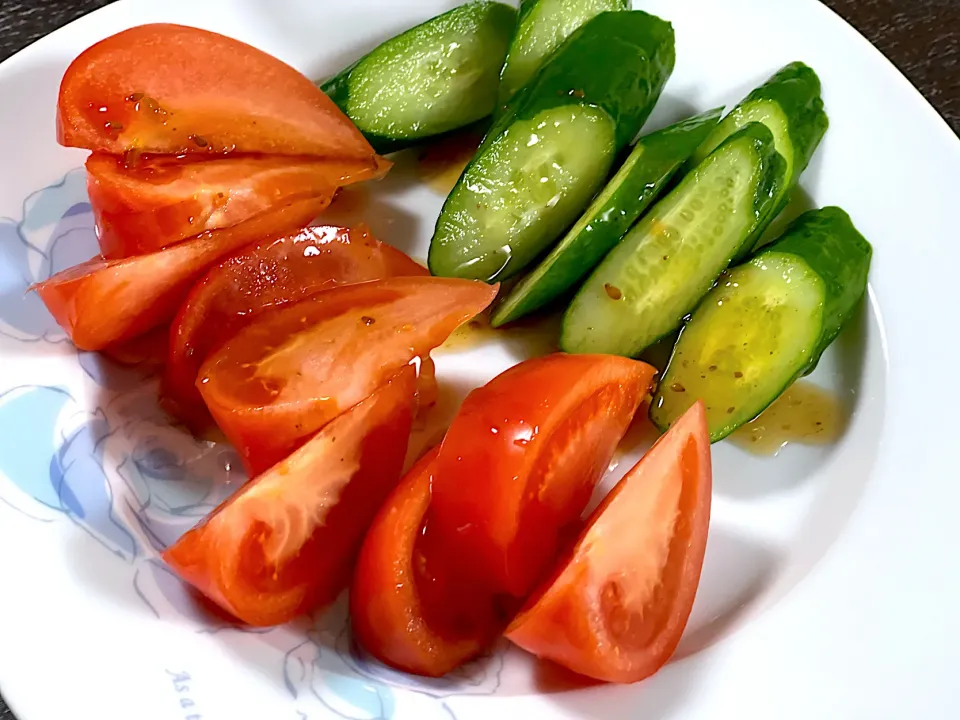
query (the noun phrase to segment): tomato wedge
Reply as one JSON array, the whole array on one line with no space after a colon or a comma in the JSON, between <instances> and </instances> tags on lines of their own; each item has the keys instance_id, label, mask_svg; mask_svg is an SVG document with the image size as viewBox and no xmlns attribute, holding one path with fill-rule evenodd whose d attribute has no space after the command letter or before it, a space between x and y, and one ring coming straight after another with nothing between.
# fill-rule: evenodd
<instances>
[{"instance_id":1,"label":"tomato wedge","mask_svg":"<svg viewBox=\"0 0 960 720\"><path fill-rule=\"evenodd\" d=\"M712 479L709 436L703 404L698 402L662 437L633 470L628 473L593 514L574 548L544 589L508 628L507 637L519 646L581 674L606 682L633 683L650 676L665 664L676 649L691 612L700 577L709 524Z\"/></svg>"},{"instance_id":2,"label":"tomato wedge","mask_svg":"<svg viewBox=\"0 0 960 720\"><path fill-rule=\"evenodd\" d=\"M643 398L648 393L655 370L647 364L621 357L558 353L519 364L468 395L442 443L434 482L430 518L441 545L454 557L468 558L472 571L495 591L523 598L550 568L568 532L578 528L580 517Z\"/></svg>"},{"instance_id":3,"label":"tomato wedge","mask_svg":"<svg viewBox=\"0 0 960 720\"><path fill-rule=\"evenodd\" d=\"M282 157L244 156L210 160L156 156L129 164L123 157L94 152L87 160L88 194L96 218L101 254L109 260L153 252L205 231L233 226L278 206L311 197L332 195L338 187L382 176L391 167L389 161L381 158L373 169L366 161L302 159Z\"/></svg>"},{"instance_id":4,"label":"tomato wedge","mask_svg":"<svg viewBox=\"0 0 960 720\"><path fill-rule=\"evenodd\" d=\"M173 24L147 24L125 30L98 42L79 55L67 69L60 86L57 117L58 139L62 145L121 155L129 151L150 153L222 155L228 152L297 155L365 160L373 167L374 151L356 127L314 83L289 65L245 43L205 30Z\"/></svg>"},{"instance_id":5,"label":"tomato wedge","mask_svg":"<svg viewBox=\"0 0 960 720\"><path fill-rule=\"evenodd\" d=\"M428 277L399 277L336 288L260 317L210 355L201 368L198 387L214 419L239 452L250 474L257 474L294 450L300 443L346 409L354 405L415 357L423 357L445 340L454 329L488 307L499 288L475 281Z\"/></svg>"},{"instance_id":6,"label":"tomato wedge","mask_svg":"<svg viewBox=\"0 0 960 720\"><path fill-rule=\"evenodd\" d=\"M307 224L329 204L330 197L298 201L227 229L210 231L190 240L149 255L110 261L98 257L63 271L34 286L49 311L79 349L96 350L131 339L156 327L173 318L196 279L222 257L253 241L272 234L282 234Z\"/></svg>"},{"instance_id":7,"label":"tomato wedge","mask_svg":"<svg viewBox=\"0 0 960 720\"><path fill-rule=\"evenodd\" d=\"M336 286L397 276L428 275L427 271L400 251L382 243L372 236L365 225L353 229L325 226L309 227L294 235L270 238L242 250L211 269L191 290L171 327L169 353L163 391L168 409L193 427L200 427L210 419L195 383L201 366L211 352L266 310L291 304Z\"/></svg>"},{"instance_id":8,"label":"tomato wedge","mask_svg":"<svg viewBox=\"0 0 960 720\"><path fill-rule=\"evenodd\" d=\"M407 672L434 677L443 675L481 652L496 632L478 632L455 635L438 631L431 621L437 615L425 606L429 599L421 596L421 587L431 581L424 574L425 561L420 543L425 515L430 501L432 476L435 469L438 449L434 449L423 456L407 474L384 504L367 533L357 563L350 594L351 622L354 636L365 649L384 663ZM462 602L449 598L450 602L441 611L464 607Z\"/></svg>"},{"instance_id":9,"label":"tomato wedge","mask_svg":"<svg viewBox=\"0 0 960 720\"><path fill-rule=\"evenodd\" d=\"M347 584L366 530L384 500L400 478L412 422L414 369L405 368L375 393L333 421L295 453L246 485L164 553L163 558L180 576L241 621L256 626L278 625L333 601Z\"/></svg>"}]
</instances>

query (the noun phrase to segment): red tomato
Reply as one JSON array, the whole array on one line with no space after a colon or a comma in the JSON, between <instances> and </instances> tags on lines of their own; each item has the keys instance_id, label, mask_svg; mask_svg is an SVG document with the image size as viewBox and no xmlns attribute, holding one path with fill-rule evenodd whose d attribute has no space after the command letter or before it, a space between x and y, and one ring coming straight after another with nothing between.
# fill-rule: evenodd
<instances>
[{"instance_id":1,"label":"red tomato","mask_svg":"<svg viewBox=\"0 0 960 720\"><path fill-rule=\"evenodd\" d=\"M456 636L438 631L431 622L438 611L463 605L455 602L445 608L427 609L420 588L430 580L424 577L425 558L420 547L424 518L430 499L431 480L436 464L437 449L425 455L403 479L385 503L367 533L357 563L350 594L351 623L355 637L366 650L383 662L406 672L435 677L443 675L482 651L495 633L467 633Z\"/></svg>"},{"instance_id":2,"label":"red tomato","mask_svg":"<svg viewBox=\"0 0 960 720\"><path fill-rule=\"evenodd\" d=\"M383 159L372 169L367 161L301 159L281 157L246 156L209 160L157 156L128 165L122 157L94 152L87 160L88 192L96 219L101 252L108 260L153 252L205 231L228 227L250 219L277 206L312 197L332 195L338 187L382 176L392 164Z\"/></svg>"},{"instance_id":3,"label":"red tomato","mask_svg":"<svg viewBox=\"0 0 960 720\"><path fill-rule=\"evenodd\" d=\"M253 626L277 625L331 602L347 584L366 530L383 501L400 477L412 422L414 370L406 367L383 387L332 422L292 455L246 485L164 553L163 558L180 576L237 618Z\"/></svg>"},{"instance_id":4,"label":"red tomato","mask_svg":"<svg viewBox=\"0 0 960 720\"><path fill-rule=\"evenodd\" d=\"M357 128L311 80L279 60L245 43L206 30L170 24L149 24L128 29L100 41L80 54L67 69L60 86L57 117L58 137L60 144L121 155L128 151L151 153L220 155L231 152L333 157L373 161L374 152Z\"/></svg>"},{"instance_id":5,"label":"red tomato","mask_svg":"<svg viewBox=\"0 0 960 720\"><path fill-rule=\"evenodd\" d=\"M689 617L699 582L707 538L711 501L711 462L709 437L703 405L697 402L626 476L594 513L572 551L543 590L511 624L506 635L514 643L543 658L547 658L581 674L603 681L633 683L652 675L666 663L676 649Z\"/></svg>"},{"instance_id":6,"label":"red tomato","mask_svg":"<svg viewBox=\"0 0 960 720\"><path fill-rule=\"evenodd\" d=\"M245 328L210 355L201 368L197 385L214 419L239 452L251 476L258 473L292 452L300 443L346 409L353 406L414 358L424 356L445 340L454 329L486 308L496 295L497 287L475 281L427 277L401 277L335 288L263 316Z\"/></svg>"},{"instance_id":7,"label":"red tomato","mask_svg":"<svg viewBox=\"0 0 960 720\"><path fill-rule=\"evenodd\" d=\"M549 569L571 527L577 530L580 517L652 381L655 370L645 363L613 356L556 354L523 362L468 395L443 442L433 487L431 523L441 546L454 557L469 558L471 572L496 591L523 598Z\"/></svg>"},{"instance_id":8,"label":"red tomato","mask_svg":"<svg viewBox=\"0 0 960 720\"><path fill-rule=\"evenodd\" d=\"M98 257L63 271L31 288L37 291L50 312L79 349L97 350L128 340L159 326L173 318L196 279L222 257L257 239L273 234L282 234L308 223L329 204L330 197L298 201L233 227L204 233L193 239L152 254L120 260L108 261Z\"/></svg>"},{"instance_id":9,"label":"red tomato","mask_svg":"<svg viewBox=\"0 0 960 720\"><path fill-rule=\"evenodd\" d=\"M427 271L398 250L379 242L364 225L354 229L321 226L307 228L294 235L268 239L244 249L213 268L193 287L171 327L169 356L164 381L164 393L168 409L193 427L200 427L210 419L195 383L201 366L211 352L266 310L292 304L335 286L403 275L428 275Z\"/></svg>"}]
</instances>

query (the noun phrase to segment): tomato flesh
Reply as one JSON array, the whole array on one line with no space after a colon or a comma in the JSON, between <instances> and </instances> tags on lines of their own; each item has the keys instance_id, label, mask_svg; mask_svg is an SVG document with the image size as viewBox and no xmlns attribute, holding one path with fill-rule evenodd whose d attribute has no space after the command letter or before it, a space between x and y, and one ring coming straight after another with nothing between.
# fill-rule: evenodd
<instances>
[{"instance_id":1,"label":"tomato flesh","mask_svg":"<svg viewBox=\"0 0 960 720\"><path fill-rule=\"evenodd\" d=\"M317 196L330 197L338 187L382 176L390 167L390 162L382 159L373 168L368 161L302 159L281 157L246 156L207 160L157 156L131 163L121 157L98 152L91 155L86 162L88 193L95 216L101 253L108 260L153 252L208 230L230 227L279 206Z\"/></svg>"},{"instance_id":2,"label":"tomato flesh","mask_svg":"<svg viewBox=\"0 0 960 720\"><path fill-rule=\"evenodd\" d=\"M420 544L425 516L430 501L432 476L435 468L437 449L425 455L408 473L384 504L367 533L358 559L350 594L351 621L354 636L365 649L384 663L404 671L438 678L481 652L489 641L490 633L470 633L455 635L438 631L433 621L439 615L424 606L430 600L422 596L421 590L430 580Z\"/></svg>"},{"instance_id":3,"label":"tomato flesh","mask_svg":"<svg viewBox=\"0 0 960 720\"><path fill-rule=\"evenodd\" d=\"M185 580L242 622L260 627L279 624L332 602L347 585L367 528L400 477L412 422L414 383L414 369L406 367L375 393L339 417L288 458L247 484L163 554L164 560Z\"/></svg>"},{"instance_id":4,"label":"tomato flesh","mask_svg":"<svg viewBox=\"0 0 960 720\"><path fill-rule=\"evenodd\" d=\"M307 224L329 204L330 198L315 198L296 202L230 228L212 231L152 254L114 261L95 258L63 271L34 286L49 311L79 349L99 350L147 332L172 319L195 281L212 265L224 256L258 239L275 234L283 234Z\"/></svg>"},{"instance_id":5,"label":"tomato flesh","mask_svg":"<svg viewBox=\"0 0 960 720\"><path fill-rule=\"evenodd\" d=\"M78 56L67 69L60 86L57 117L58 140L61 144L120 155L129 151L177 155L184 154L221 155L232 152L330 157L371 161L375 153L359 131L339 109L311 80L280 60L242 42L205 30L173 24L147 24L125 30L96 43Z\"/></svg>"},{"instance_id":6,"label":"tomato flesh","mask_svg":"<svg viewBox=\"0 0 960 720\"><path fill-rule=\"evenodd\" d=\"M521 363L469 394L444 439L433 486L431 513L432 530L442 539L439 544L454 557L469 558L471 571L494 591L522 598L543 578L571 530L577 530L582 513L651 384L655 370L645 363L612 356L568 355L559 353Z\"/></svg>"},{"instance_id":7,"label":"tomato flesh","mask_svg":"<svg viewBox=\"0 0 960 720\"><path fill-rule=\"evenodd\" d=\"M547 658L581 674L606 682L633 683L652 675L668 661L677 647L690 614L699 582L707 538L711 500L711 465L709 436L703 404L698 402L672 427L610 493L591 518L569 556L564 559L553 577L508 628L508 639L540 657Z\"/></svg>"},{"instance_id":8,"label":"tomato flesh","mask_svg":"<svg viewBox=\"0 0 960 720\"><path fill-rule=\"evenodd\" d=\"M373 237L365 225L352 229L329 226L316 226L303 229L297 234L267 239L238 252L211 269L191 290L172 325L170 332L170 349L164 380L165 404L171 412L196 429L209 422L209 414L195 383L201 366L210 353L265 311L289 305L336 286L396 276L427 275L426 270L399 251Z\"/></svg>"},{"instance_id":9,"label":"tomato flesh","mask_svg":"<svg viewBox=\"0 0 960 720\"><path fill-rule=\"evenodd\" d=\"M196 383L212 416L240 454L249 472L254 475L286 456L303 441L343 411L360 401L384 380L417 357L424 357L461 324L485 309L496 296L497 287L474 281L428 277L398 277L332 289L260 317L206 358Z\"/></svg>"}]
</instances>

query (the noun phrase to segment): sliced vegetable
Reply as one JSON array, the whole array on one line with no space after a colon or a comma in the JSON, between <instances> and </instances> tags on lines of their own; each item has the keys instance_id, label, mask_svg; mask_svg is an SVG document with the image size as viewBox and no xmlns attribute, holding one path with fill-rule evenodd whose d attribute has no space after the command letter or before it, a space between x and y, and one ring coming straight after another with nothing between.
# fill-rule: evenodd
<instances>
[{"instance_id":1,"label":"sliced vegetable","mask_svg":"<svg viewBox=\"0 0 960 720\"><path fill-rule=\"evenodd\" d=\"M498 79L516 19L516 10L502 3L478 0L450 10L387 41L321 86L380 152L389 152L428 138L466 126L491 114L496 104Z\"/></svg>"},{"instance_id":2,"label":"sliced vegetable","mask_svg":"<svg viewBox=\"0 0 960 720\"><path fill-rule=\"evenodd\" d=\"M532 272L528 275L499 303L492 315L491 322L494 328L513 321L542 307L572 288L597 265L657 197L679 168L710 133L719 120L721 109L716 109L659 131L640 139L618 172L561 241Z\"/></svg>"},{"instance_id":3,"label":"sliced vegetable","mask_svg":"<svg viewBox=\"0 0 960 720\"><path fill-rule=\"evenodd\" d=\"M265 237L282 235L307 224L325 208L331 200L330 196L298 201L229 228L205 232L195 238L151 254L110 261L98 257L65 270L34 286L49 311L79 349L99 350L147 332L172 319L196 280L219 259L250 243Z\"/></svg>"},{"instance_id":4,"label":"sliced vegetable","mask_svg":"<svg viewBox=\"0 0 960 720\"><path fill-rule=\"evenodd\" d=\"M793 188L810 161L829 125L821 95L821 84L816 72L802 62L794 62L781 69L765 83L753 91L724 119L691 160L692 165L700 163L726 139L751 122L763 122L773 133L777 150L786 162L785 181L779 190L771 212L774 216L787 204L789 191ZM751 238L755 246L762 229Z\"/></svg>"},{"instance_id":5,"label":"sliced vegetable","mask_svg":"<svg viewBox=\"0 0 960 720\"><path fill-rule=\"evenodd\" d=\"M405 477L387 500L369 529L359 556L350 593L350 615L354 636L364 648L382 662L404 671L432 677L442 676L483 651L502 629L493 612L485 615L475 607L478 596L455 584L446 583L443 588L449 602L431 606L429 584L436 581L427 568L429 560L425 557L421 539L431 495L431 480L435 470L437 449L424 456ZM463 624L464 609L471 608L479 623ZM422 591L426 585L427 597Z\"/></svg>"},{"instance_id":6,"label":"sliced vegetable","mask_svg":"<svg viewBox=\"0 0 960 720\"><path fill-rule=\"evenodd\" d=\"M632 683L647 678L663 666L675 651L689 617L699 583L709 524L712 479L710 451L703 406L698 403L666 434L620 482L591 516L583 533L556 572L509 627L506 635L512 642L538 656L553 661L583 675L607 682Z\"/></svg>"},{"instance_id":7,"label":"sliced vegetable","mask_svg":"<svg viewBox=\"0 0 960 720\"><path fill-rule=\"evenodd\" d=\"M443 206L430 246L429 265L433 274L495 281L515 275L551 245L576 218L605 180L616 153L634 138L656 102L674 66L674 36L671 24L644 12L601 13L574 32L526 86L512 97Z\"/></svg>"},{"instance_id":8,"label":"sliced vegetable","mask_svg":"<svg viewBox=\"0 0 960 720\"><path fill-rule=\"evenodd\" d=\"M249 473L254 476L286 456L335 417L357 403L405 365L443 343L454 329L482 311L494 299L497 288L469 281L424 277L400 277L335 288L300 302L262 315L210 355L201 367L197 385L215 421L240 454Z\"/></svg>"},{"instance_id":9,"label":"sliced vegetable","mask_svg":"<svg viewBox=\"0 0 960 720\"><path fill-rule=\"evenodd\" d=\"M519 18L500 77L499 101L503 104L528 82L552 52L573 32L600 12L607 11L629 10L630 0L521 0Z\"/></svg>"},{"instance_id":10,"label":"sliced vegetable","mask_svg":"<svg viewBox=\"0 0 960 720\"><path fill-rule=\"evenodd\" d=\"M162 554L165 561L184 579L241 621L256 626L278 625L333 601L349 581L366 529L400 476L411 428L415 372L406 367L377 391L332 422L296 452L242 488Z\"/></svg>"},{"instance_id":11,"label":"sliced vegetable","mask_svg":"<svg viewBox=\"0 0 960 720\"><path fill-rule=\"evenodd\" d=\"M614 451L650 387L655 369L643 363L609 356L576 356L556 354L523 362L468 395L443 441L434 478L429 527L438 545L452 557L468 562L471 574L494 591L523 598L550 567L570 527L576 527L596 485L607 468Z\"/></svg>"},{"instance_id":12,"label":"sliced vegetable","mask_svg":"<svg viewBox=\"0 0 960 720\"><path fill-rule=\"evenodd\" d=\"M664 430L698 399L704 401L711 440L717 442L760 414L795 380L813 368L849 318L866 290L872 249L843 210L833 207L806 213L796 220L781 238L745 264L727 271L704 299L682 331L650 411L651 420Z\"/></svg>"},{"instance_id":13,"label":"sliced vegetable","mask_svg":"<svg viewBox=\"0 0 960 720\"><path fill-rule=\"evenodd\" d=\"M268 238L237 253L210 270L191 290L170 329L170 348L163 386L166 408L196 430L209 421L209 415L196 385L199 369L210 353L265 311L289 305L336 286L403 275L427 275L426 270L399 251L380 242L363 226L352 229L327 226L307 227L293 235Z\"/></svg>"},{"instance_id":14,"label":"sliced vegetable","mask_svg":"<svg viewBox=\"0 0 960 720\"><path fill-rule=\"evenodd\" d=\"M129 151L150 153L219 155L232 152L312 156L363 160L375 167L373 149L333 102L304 75L277 59L245 43L205 30L173 24L147 24L125 30L96 43L78 56L67 69L60 87L57 118L58 140L64 145L121 155Z\"/></svg>"},{"instance_id":15,"label":"sliced vegetable","mask_svg":"<svg viewBox=\"0 0 960 720\"><path fill-rule=\"evenodd\" d=\"M87 159L88 192L97 223L98 240L104 258L115 259L150 253L205 231L229 227L281 205L317 196L328 197L342 186L384 175L392 163L381 158L373 170L365 160L304 160L280 157L234 157L212 160L195 160L162 156L130 163L119 156L94 153Z\"/></svg>"},{"instance_id":16,"label":"sliced vegetable","mask_svg":"<svg viewBox=\"0 0 960 720\"><path fill-rule=\"evenodd\" d=\"M580 290L566 312L561 335L561 348L569 352L637 356L659 339L677 328L729 263L750 250L749 239L772 219L769 209L784 179L784 162L776 151L771 132L761 123L752 123L726 141L649 212L602 261Z\"/></svg>"}]
</instances>

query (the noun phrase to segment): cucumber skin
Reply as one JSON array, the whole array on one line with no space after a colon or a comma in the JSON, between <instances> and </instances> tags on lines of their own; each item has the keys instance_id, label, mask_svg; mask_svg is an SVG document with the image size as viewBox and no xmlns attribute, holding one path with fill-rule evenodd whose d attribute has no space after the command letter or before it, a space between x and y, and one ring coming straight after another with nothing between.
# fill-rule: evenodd
<instances>
[{"instance_id":1,"label":"cucumber skin","mask_svg":"<svg viewBox=\"0 0 960 720\"><path fill-rule=\"evenodd\" d=\"M614 193L603 205L595 210L587 225L568 246L556 246L544 262L559 254L550 269L538 279L525 298L505 317L498 316L498 309L523 288L524 280L494 310L491 323L495 328L514 321L542 307L574 286L596 267L642 214L659 196L669 181L719 122L723 108L718 108L680 122L641 138L632 152L642 153Z\"/></svg>"},{"instance_id":2,"label":"cucumber skin","mask_svg":"<svg viewBox=\"0 0 960 720\"><path fill-rule=\"evenodd\" d=\"M615 152L619 152L635 137L655 106L675 64L675 41L673 28L669 22L641 11L602 12L576 30L548 59L531 81L512 97L489 131L442 207L428 254L428 265L432 274L439 275L435 253L437 229L444 214L450 210L449 204L472 165L483 161L487 148L516 121L531 119L543 111L567 105L588 105L600 108L610 115L615 125ZM503 280L521 271L524 267L517 267L497 280ZM631 65L645 72L635 78Z\"/></svg>"},{"instance_id":3,"label":"cucumber skin","mask_svg":"<svg viewBox=\"0 0 960 720\"><path fill-rule=\"evenodd\" d=\"M746 101L767 100L776 102L784 111L789 121L789 132L795 153L793 175L789 182L790 187L794 186L802 173L807 167L829 126L829 122L821 96L821 82L813 69L801 62L794 62L781 69L766 83L749 94Z\"/></svg>"},{"instance_id":4,"label":"cucumber skin","mask_svg":"<svg viewBox=\"0 0 960 720\"><path fill-rule=\"evenodd\" d=\"M675 37L671 23L642 11L608 11L597 15L574 32L548 57L535 76L511 97L478 150L473 162L479 159L486 148L516 120L529 120L542 111L569 104L595 105L610 114L616 126L617 151L623 149L637 134L651 113L675 65ZM635 69L646 70L644 75L631 79Z\"/></svg>"},{"instance_id":5,"label":"cucumber skin","mask_svg":"<svg viewBox=\"0 0 960 720\"><path fill-rule=\"evenodd\" d=\"M856 229L847 213L840 208L832 206L806 212L796 219L778 240L765 247L747 262L754 262L769 254L788 254L798 258L821 278L825 292L820 336L808 362L783 385L756 413L751 420L759 416L799 379L811 373L828 347L836 338L866 293L869 270L872 258L872 246ZM662 432L666 432L670 426L656 414L660 393L659 388L649 406L649 419ZM719 432L711 434L711 443L720 442L748 422L726 426ZM673 355L662 376L661 386L667 384ZM684 334L682 329L674 349ZM696 310L688 322L696 319Z\"/></svg>"},{"instance_id":6,"label":"cucumber skin","mask_svg":"<svg viewBox=\"0 0 960 720\"><path fill-rule=\"evenodd\" d=\"M512 24L516 17L516 10L508 5L490 0L473 0L427 20L387 40L348 66L335 76L320 84L320 89L331 98L344 114L347 114L347 104L350 92L350 83L352 74L361 63L382 50L388 45L428 24L457 12L465 12L465 8L472 10L479 16L484 12L495 13L503 16L495 19L505 25L508 21ZM364 136L378 154L387 154L418 145L441 136L429 136L407 139L398 139L364 131ZM459 129L455 128L441 135L446 135ZM490 109L488 115L495 110L495 103Z\"/></svg>"},{"instance_id":7,"label":"cucumber skin","mask_svg":"<svg viewBox=\"0 0 960 720\"><path fill-rule=\"evenodd\" d=\"M727 266L751 252L750 240L759 228L761 232L772 220L770 210L784 181L785 161L775 149L773 133L764 125L753 121L723 141L714 152L718 152L726 146L746 138L752 145L761 162L760 178L752 200L752 204L757 224L751 234L742 238L741 244L734 250L733 257ZM568 339L572 333L573 320L571 311L576 302L572 301L565 312L561 329L560 350L574 355L580 352L575 344ZM630 357L637 357L680 328L685 320L681 317L671 329L652 339L645 347L636 349ZM609 254L594 271L578 292L585 292L590 279L595 275L604 271L604 266L610 258ZM715 277L690 309L691 313L716 282ZM691 172L672 192L681 192L687 182L694 182L694 177ZM647 217L655 215L657 209L655 205ZM629 232L619 242L623 242L630 236Z\"/></svg>"},{"instance_id":8,"label":"cucumber skin","mask_svg":"<svg viewBox=\"0 0 960 720\"><path fill-rule=\"evenodd\" d=\"M804 261L823 281L826 289L824 301L822 329L818 344L802 374L809 374L819 361L822 354L835 339L851 316L866 292L870 266L872 259L872 246L856 228L847 213L838 207L826 207L804 213L789 226L779 240L765 247L755 257L760 259L768 252L794 255Z\"/></svg>"},{"instance_id":9,"label":"cucumber skin","mask_svg":"<svg viewBox=\"0 0 960 720\"><path fill-rule=\"evenodd\" d=\"M801 62L794 62L784 67L753 91L731 111L729 117L738 110L754 103L767 101L775 103L781 108L788 123L788 132L794 152L793 175L788 184L791 188L808 165L828 128L829 122L821 96L821 82L813 69ZM694 162L699 162L726 137L732 134L737 128L731 128L725 119L694 157Z\"/></svg>"},{"instance_id":10,"label":"cucumber skin","mask_svg":"<svg viewBox=\"0 0 960 720\"><path fill-rule=\"evenodd\" d=\"M511 52L513 51L515 43L525 21L532 14L539 4L546 0L520 0L518 16L516 26L503 67L501 70L501 84L504 79L504 74L509 64ZM619 6L619 11L626 11L630 9L631 0L614 0ZM544 59L544 64L549 58L549 53ZM501 95L501 101L505 100Z\"/></svg>"}]
</instances>

